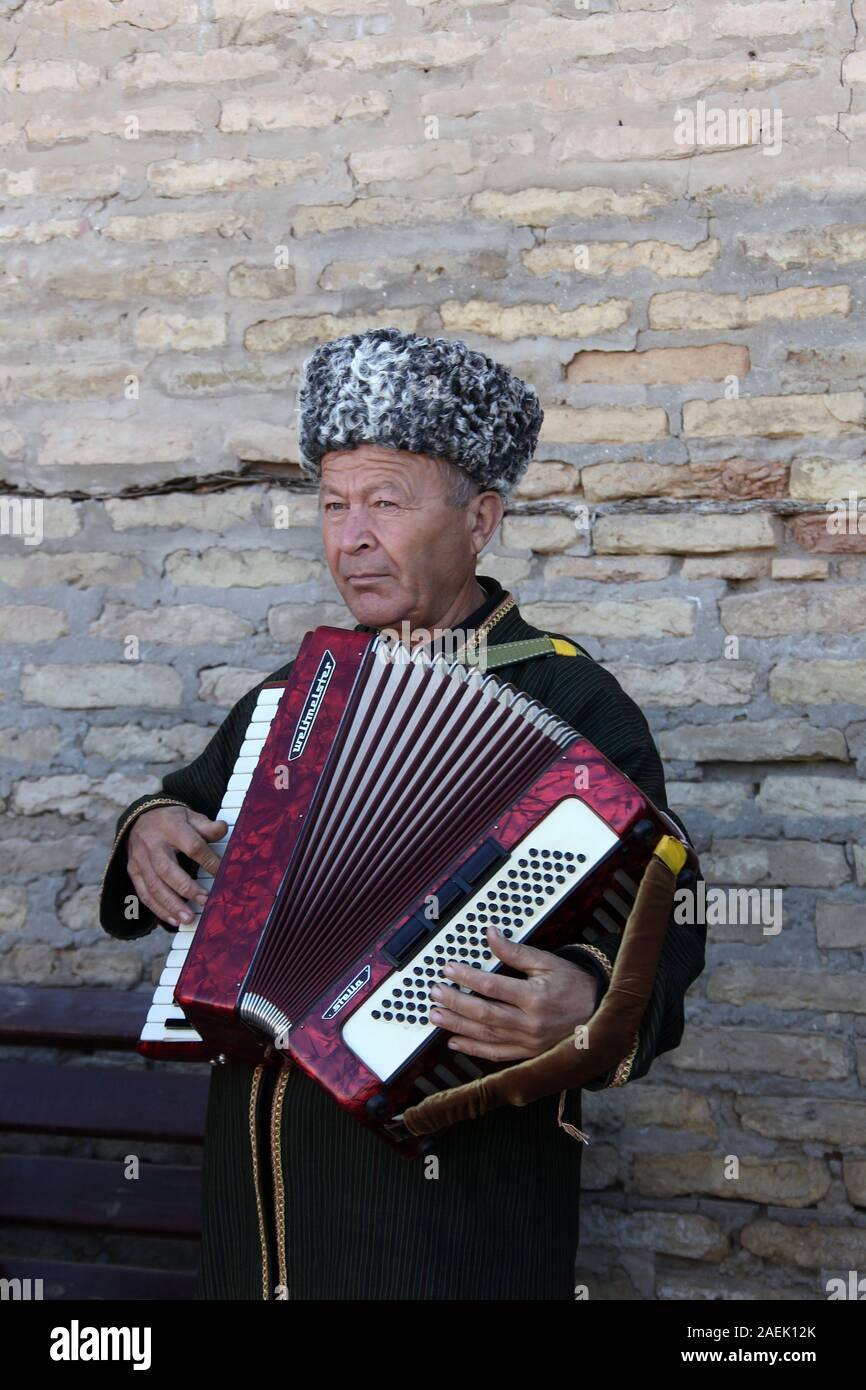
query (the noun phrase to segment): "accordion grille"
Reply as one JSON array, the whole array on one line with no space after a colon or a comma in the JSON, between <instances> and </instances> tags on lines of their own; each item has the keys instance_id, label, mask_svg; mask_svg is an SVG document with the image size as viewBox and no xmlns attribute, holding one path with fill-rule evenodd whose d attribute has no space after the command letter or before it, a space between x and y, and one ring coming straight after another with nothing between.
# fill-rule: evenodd
<instances>
[{"instance_id":1,"label":"accordion grille","mask_svg":"<svg viewBox=\"0 0 866 1390\"><path fill-rule=\"evenodd\" d=\"M245 985L245 995L278 1002L281 1013L292 1021L309 1008L345 966L382 935L448 867L458 853L477 839L578 734L545 707L495 676L379 638L375 641L321 775L303 831L282 882Z\"/></svg>"}]
</instances>

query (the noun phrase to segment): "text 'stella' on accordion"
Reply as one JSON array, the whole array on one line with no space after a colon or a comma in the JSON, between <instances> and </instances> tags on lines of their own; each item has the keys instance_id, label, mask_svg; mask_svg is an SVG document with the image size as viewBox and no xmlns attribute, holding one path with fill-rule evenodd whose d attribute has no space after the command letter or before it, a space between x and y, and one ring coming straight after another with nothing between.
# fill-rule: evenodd
<instances>
[{"instance_id":1,"label":"text 'stella' on accordion","mask_svg":"<svg viewBox=\"0 0 866 1390\"><path fill-rule=\"evenodd\" d=\"M585 1082L600 1074L625 1035L624 1056L648 996L678 872L694 873L695 856L676 824L593 746L543 705L491 673L370 633L322 626L305 635L288 681L263 686L218 815L229 824L217 873L196 924L177 931L138 1049L151 1057L294 1061L360 1120L412 1156L420 1135L463 1116L455 1109L428 1124L417 1119L466 1094L471 1114L515 1096L477 1101L502 1069L448 1049L446 1033L429 1021L429 990L436 980L455 989L442 972L453 959L488 971L504 968L486 942L490 923L513 940L548 949L630 929L634 937L628 968L643 971L646 997L637 1003L633 977L619 1023L613 997L598 1009L600 1046L579 1051L565 1039ZM637 922L635 899L659 843L669 845L663 896L653 896L651 921Z\"/></svg>"}]
</instances>

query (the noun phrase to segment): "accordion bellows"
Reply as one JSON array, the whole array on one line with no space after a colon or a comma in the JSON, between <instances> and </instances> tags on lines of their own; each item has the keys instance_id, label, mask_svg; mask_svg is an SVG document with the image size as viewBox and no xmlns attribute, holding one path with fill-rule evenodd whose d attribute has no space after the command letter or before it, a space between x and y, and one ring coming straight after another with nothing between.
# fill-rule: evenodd
<instances>
[{"instance_id":1,"label":"accordion bellows","mask_svg":"<svg viewBox=\"0 0 866 1390\"><path fill-rule=\"evenodd\" d=\"M359 1119L412 1155L418 1143L400 1117L426 1098L483 1078L493 1067L447 1049L447 1037L429 1021L429 990L450 958L487 970L503 968L485 940L489 923L513 939L548 948L593 937L593 928L623 930L653 848L663 836L681 836L677 826L595 748L542 704L490 673L367 633L322 627L306 635L287 682L263 687L221 814L233 821L215 881L178 970L162 1044L151 1033L141 1049L157 1055L185 1055L170 1039L172 1022L207 1054L277 1061L288 1054Z\"/></svg>"}]
</instances>

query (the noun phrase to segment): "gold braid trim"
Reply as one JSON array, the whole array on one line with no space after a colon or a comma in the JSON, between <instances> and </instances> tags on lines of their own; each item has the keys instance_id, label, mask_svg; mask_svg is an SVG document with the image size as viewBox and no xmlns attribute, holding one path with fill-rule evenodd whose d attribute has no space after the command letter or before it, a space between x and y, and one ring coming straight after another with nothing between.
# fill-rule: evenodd
<instances>
[{"instance_id":1,"label":"gold braid trim","mask_svg":"<svg viewBox=\"0 0 866 1390\"><path fill-rule=\"evenodd\" d=\"M258 1225L262 1259L262 1299L270 1302L270 1272L260 1180L257 1140L256 1119L257 1104L265 1068L264 1064L259 1064L254 1068L249 1103L249 1132L251 1148L253 1180L258 1219Z\"/></svg>"},{"instance_id":2,"label":"gold braid trim","mask_svg":"<svg viewBox=\"0 0 866 1390\"><path fill-rule=\"evenodd\" d=\"M111 848L106 866L102 876L99 893L100 898L104 890L106 878L121 840L129 827L138 816L152 809L162 806L180 806L187 810L192 809L183 802L175 798L160 796L144 802L139 806L123 821L118 830Z\"/></svg>"},{"instance_id":3,"label":"gold braid trim","mask_svg":"<svg viewBox=\"0 0 866 1390\"><path fill-rule=\"evenodd\" d=\"M281 1138L281 1125L285 1092L291 1069L291 1063L286 1058L277 1080L273 1098L271 1118L271 1154L277 1238L278 1283L285 1291L288 1299L288 1283L286 1247L285 1190L283 1176Z\"/></svg>"},{"instance_id":4,"label":"gold braid trim","mask_svg":"<svg viewBox=\"0 0 866 1390\"><path fill-rule=\"evenodd\" d=\"M603 951L598 947L585 943L572 943L573 946L588 952L601 963L605 970L608 981L610 980L613 968L609 960Z\"/></svg>"},{"instance_id":5,"label":"gold braid trim","mask_svg":"<svg viewBox=\"0 0 866 1390\"><path fill-rule=\"evenodd\" d=\"M637 1032L633 1046L629 1054L618 1065L613 1078L609 1084L601 1089L606 1089L624 1084L629 1078L634 1061L639 1045L639 1034Z\"/></svg>"}]
</instances>

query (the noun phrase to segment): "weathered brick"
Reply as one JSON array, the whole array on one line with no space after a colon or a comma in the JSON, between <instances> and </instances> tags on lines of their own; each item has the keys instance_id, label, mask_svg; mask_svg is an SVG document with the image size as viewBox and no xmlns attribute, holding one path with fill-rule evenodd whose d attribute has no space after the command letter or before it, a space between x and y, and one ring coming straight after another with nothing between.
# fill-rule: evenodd
<instances>
[{"instance_id":1,"label":"weathered brick","mask_svg":"<svg viewBox=\"0 0 866 1390\"><path fill-rule=\"evenodd\" d=\"M338 337L379 327L396 327L405 332L418 332L423 314L421 309L390 309L378 311L374 310L344 315L321 314L310 317L284 317L252 324L244 332L243 345L249 352L280 352L295 345L312 341L325 341Z\"/></svg>"},{"instance_id":2,"label":"weathered brick","mask_svg":"<svg viewBox=\"0 0 866 1390\"><path fill-rule=\"evenodd\" d=\"M860 980L849 974L833 973L731 964L717 967L706 982L707 997L720 1002L735 1003L740 1007L756 1004L775 1009L783 1009L834 1012L866 1013L866 998ZM836 1076L846 1075L845 1049L842 1041L829 1037L820 1039L828 1045L820 1055L834 1067Z\"/></svg>"},{"instance_id":3,"label":"weathered brick","mask_svg":"<svg viewBox=\"0 0 866 1390\"><path fill-rule=\"evenodd\" d=\"M177 49L148 51L137 53L119 62L109 73L111 79L132 90L145 90L156 86L177 85L202 86L206 84L233 81L247 81L270 74L279 74L283 65L283 57L274 46L213 48L201 51Z\"/></svg>"},{"instance_id":4,"label":"weathered brick","mask_svg":"<svg viewBox=\"0 0 866 1390\"><path fill-rule=\"evenodd\" d=\"M254 519L260 495L252 489L238 489L222 493L202 494L171 493L148 497L107 499L104 504L113 529L119 532L137 528L164 527L171 528L184 527L211 532L222 533L234 526Z\"/></svg>"},{"instance_id":5,"label":"weathered brick","mask_svg":"<svg viewBox=\"0 0 866 1390\"><path fill-rule=\"evenodd\" d=\"M632 1188L643 1195L654 1197L690 1197L699 1194L722 1199L794 1207L812 1206L827 1195L831 1180L827 1164L820 1159L796 1156L784 1157L739 1155L736 1176L726 1176L730 1170L727 1153L700 1152L668 1154L637 1154L634 1161Z\"/></svg>"},{"instance_id":6,"label":"weathered brick","mask_svg":"<svg viewBox=\"0 0 866 1390\"><path fill-rule=\"evenodd\" d=\"M672 598L634 599L624 602L602 599L596 602L540 602L523 605L521 610L528 623L580 639L580 635L604 637L632 637L643 638L671 636L689 636L693 632L695 616L693 605L684 600Z\"/></svg>"},{"instance_id":7,"label":"weathered brick","mask_svg":"<svg viewBox=\"0 0 866 1390\"><path fill-rule=\"evenodd\" d=\"M337 69L350 64L354 71L363 72L379 67L398 66L401 70L457 67L481 55L488 45L485 38L466 32L441 32L394 35L382 34L337 42L326 40L312 41L306 51L314 67Z\"/></svg>"},{"instance_id":8,"label":"weathered brick","mask_svg":"<svg viewBox=\"0 0 866 1390\"><path fill-rule=\"evenodd\" d=\"M643 217L668 201L668 194L659 189L644 188L624 193L609 187L583 186L578 189L531 187L512 194L490 189L472 195L469 201L470 211L477 216L509 222L519 226L551 227L561 220L572 221L595 217Z\"/></svg>"},{"instance_id":9,"label":"weathered brick","mask_svg":"<svg viewBox=\"0 0 866 1390\"><path fill-rule=\"evenodd\" d=\"M664 439L668 433L667 413L659 407L642 407L593 406L582 409L567 407L551 407L545 410L540 436L541 441L562 444L602 443L629 444Z\"/></svg>"},{"instance_id":10,"label":"weathered brick","mask_svg":"<svg viewBox=\"0 0 866 1390\"><path fill-rule=\"evenodd\" d=\"M835 437L861 433L866 422L866 399L860 391L812 395L760 396L746 397L735 400L689 401L683 405L683 431L686 436L710 438L736 435L778 438L820 435Z\"/></svg>"},{"instance_id":11,"label":"weathered brick","mask_svg":"<svg viewBox=\"0 0 866 1390\"><path fill-rule=\"evenodd\" d=\"M780 704L802 704L806 705L834 703L838 701L859 705L866 703L866 661L818 659L813 661L788 660L780 662L771 668L769 678L769 692L771 699Z\"/></svg>"},{"instance_id":12,"label":"weathered brick","mask_svg":"<svg viewBox=\"0 0 866 1390\"><path fill-rule=\"evenodd\" d=\"M656 293L649 301L648 315L650 328L663 331L685 330L691 332L724 329L743 329L777 319L805 320L832 314L848 315L852 306L850 286L841 284L833 286L806 287L794 286L779 290L746 296L695 291L673 291Z\"/></svg>"},{"instance_id":13,"label":"weathered brick","mask_svg":"<svg viewBox=\"0 0 866 1390\"><path fill-rule=\"evenodd\" d=\"M296 283L295 271L292 266L278 267L245 263L238 263L229 270L226 285L227 291L232 297L263 300L281 299L294 291Z\"/></svg>"},{"instance_id":14,"label":"weathered brick","mask_svg":"<svg viewBox=\"0 0 866 1390\"><path fill-rule=\"evenodd\" d=\"M469 140L427 140L423 144L385 145L349 154L348 166L355 182L362 186L378 182L407 181L418 178L426 179L445 173L456 175L472 173L477 161L477 156Z\"/></svg>"},{"instance_id":15,"label":"weathered brick","mask_svg":"<svg viewBox=\"0 0 866 1390\"><path fill-rule=\"evenodd\" d=\"M631 302L625 299L611 298L598 303L581 305L573 309L563 310L551 303L502 305L478 299L466 301L446 300L439 307L444 329L450 333L479 333L509 343L524 337L543 336L557 338L591 337L617 329L628 321Z\"/></svg>"},{"instance_id":16,"label":"weathered brick","mask_svg":"<svg viewBox=\"0 0 866 1390\"><path fill-rule=\"evenodd\" d=\"M755 722L745 721L681 726L661 732L658 745L664 758L703 762L750 762L831 759L847 761L848 755L845 738L841 730L830 728L818 728L805 720L795 719L787 720L772 719Z\"/></svg>"},{"instance_id":17,"label":"weathered brick","mask_svg":"<svg viewBox=\"0 0 866 1390\"><path fill-rule=\"evenodd\" d=\"M182 703L183 685L180 675L170 666L131 661L94 663L78 665L46 663L40 666L24 665L21 676L21 693L24 701L62 709L82 709L111 708L122 705L156 708L176 708Z\"/></svg>"},{"instance_id":18,"label":"weathered brick","mask_svg":"<svg viewBox=\"0 0 866 1390\"><path fill-rule=\"evenodd\" d=\"M757 683L758 671L752 663L722 660L705 662L680 662L654 668L616 663L606 663L607 668L637 703L670 708L682 708L701 703L713 706L748 705Z\"/></svg>"},{"instance_id":19,"label":"weathered brick","mask_svg":"<svg viewBox=\"0 0 866 1390\"><path fill-rule=\"evenodd\" d=\"M130 724L90 727L81 746L86 754L101 757L113 763L120 761L189 763L205 748L215 732L214 727L183 723L169 728L145 729L137 724Z\"/></svg>"},{"instance_id":20,"label":"weathered brick","mask_svg":"<svg viewBox=\"0 0 866 1390\"><path fill-rule=\"evenodd\" d=\"M139 317L134 324L134 340L137 346L153 350L200 351L221 346L226 342L226 317L222 314L213 314L195 317L179 313L161 312L150 312Z\"/></svg>"},{"instance_id":21,"label":"weathered brick","mask_svg":"<svg viewBox=\"0 0 866 1390\"><path fill-rule=\"evenodd\" d=\"M262 548L233 551L215 547L201 553L185 550L175 551L165 557L165 575L175 586L205 586L221 588L251 588L302 583L320 577L322 570L321 561L290 555L280 550Z\"/></svg>"},{"instance_id":22,"label":"weathered brick","mask_svg":"<svg viewBox=\"0 0 866 1390\"><path fill-rule=\"evenodd\" d=\"M824 580L829 577L829 562L801 557L777 557L771 561L771 576L774 580L791 581Z\"/></svg>"},{"instance_id":23,"label":"weathered brick","mask_svg":"<svg viewBox=\"0 0 866 1390\"><path fill-rule=\"evenodd\" d=\"M131 584L141 579L144 572L141 563L132 556L93 552L85 553L67 552L50 555L36 552L22 556L0 556L0 581L13 587L41 588L57 584L69 584L82 587L105 584L120 585Z\"/></svg>"},{"instance_id":24,"label":"weathered brick","mask_svg":"<svg viewBox=\"0 0 866 1390\"><path fill-rule=\"evenodd\" d=\"M764 1073L775 1076L789 1076L804 1080L843 1080L849 1075L846 1044L842 1039L816 1034L788 1032L782 1033L742 1026L703 1026L693 1023L686 1031L682 1042L670 1056L670 1064L680 1070L741 1074ZM722 989L720 981L711 998L731 1001L731 989ZM781 999L762 1000L776 1008L786 1007ZM734 1001L740 1006L753 1000L754 994L750 994ZM736 967L739 980L749 974L749 969ZM721 972L718 968L710 977L710 985ZM763 970L764 975L774 975L774 970Z\"/></svg>"},{"instance_id":25,"label":"weathered brick","mask_svg":"<svg viewBox=\"0 0 866 1390\"><path fill-rule=\"evenodd\" d=\"M745 377L750 369L749 350L743 345L719 343L710 345L625 351L586 350L577 353L566 369L566 379L570 384L635 385L676 385L697 381L718 381L730 376Z\"/></svg>"},{"instance_id":26,"label":"weathered brick","mask_svg":"<svg viewBox=\"0 0 866 1390\"><path fill-rule=\"evenodd\" d=\"M776 532L773 519L769 514L747 513L733 516L717 514L699 515L628 515L599 517L593 528L593 549L599 553L711 553L738 550L772 548L776 543Z\"/></svg>"},{"instance_id":27,"label":"weathered brick","mask_svg":"<svg viewBox=\"0 0 866 1390\"><path fill-rule=\"evenodd\" d=\"M506 547L525 548L543 554L550 554L569 549L580 542L581 536L571 517L554 515L509 515L504 518L502 525L502 542Z\"/></svg>"},{"instance_id":28,"label":"weathered brick","mask_svg":"<svg viewBox=\"0 0 866 1390\"><path fill-rule=\"evenodd\" d=\"M717 884L834 887L848 881L850 874L843 846L802 840L771 841L767 840L714 838L710 851L701 855L701 867L707 882Z\"/></svg>"},{"instance_id":29,"label":"weathered brick","mask_svg":"<svg viewBox=\"0 0 866 1390\"><path fill-rule=\"evenodd\" d=\"M866 784L846 778L788 776L781 774L770 774L765 778L757 798L758 807L764 814L808 818L854 818L866 814Z\"/></svg>"},{"instance_id":30,"label":"weathered brick","mask_svg":"<svg viewBox=\"0 0 866 1390\"><path fill-rule=\"evenodd\" d=\"M751 636L768 637L813 632L825 634L863 631L866 627L866 608L859 593L851 588L822 586L818 590L804 586L794 588L780 587L776 590L730 596L721 600L719 606L722 625L727 632Z\"/></svg>"},{"instance_id":31,"label":"weathered brick","mask_svg":"<svg viewBox=\"0 0 866 1390\"><path fill-rule=\"evenodd\" d=\"M626 1251L654 1252L679 1258L717 1263L728 1253L729 1240L717 1223L698 1213L680 1211L666 1212L659 1210L627 1212L596 1203L587 1205L585 1218L581 1216L581 1245Z\"/></svg>"},{"instance_id":32,"label":"weathered brick","mask_svg":"<svg viewBox=\"0 0 866 1390\"><path fill-rule=\"evenodd\" d=\"M521 260L530 273L541 276L556 273L577 273L588 276L624 275L641 269L665 277L699 277L712 269L719 257L720 244L717 238L708 238L691 249L660 240L574 243L559 242L546 244L521 253ZM586 249L585 261L577 258L577 249Z\"/></svg>"},{"instance_id":33,"label":"weathered brick","mask_svg":"<svg viewBox=\"0 0 866 1390\"><path fill-rule=\"evenodd\" d=\"M147 169L148 182L157 196L178 198L196 195L288 187L307 178L312 178L322 171L322 158L317 154L311 154L298 159L222 159L214 158L195 161L172 159L151 163Z\"/></svg>"},{"instance_id":34,"label":"weathered brick","mask_svg":"<svg viewBox=\"0 0 866 1390\"><path fill-rule=\"evenodd\" d=\"M581 481L587 500L600 502L632 497L701 498L724 500L748 500L786 495L788 468L782 463L740 459L729 459L724 461L698 462L680 465L664 465L640 460L592 464L581 470Z\"/></svg>"},{"instance_id":35,"label":"weathered brick","mask_svg":"<svg viewBox=\"0 0 866 1390\"><path fill-rule=\"evenodd\" d=\"M792 498L809 501L827 501L836 499L847 501L849 492L857 492L861 497L866 495L866 463L858 459L844 460L814 459L796 460L792 463L790 477L790 494Z\"/></svg>"},{"instance_id":36,"label":"weathered brick","mask_svg":"<svg viewBox=\"0 0 866 1390\"><path fill-rule=\"evenodd\" d=\"M804 1098L793 1096L777 1097L736 1094L733 1099L734 1109L743 1128L768 1138L788 1140L795 1134L800 1142L822 1144L835 1148L840 1147L847 1149L861 1145L866 1128L866 1105L862 1102L830 1099L819 1096Z\"/></svg>"},{"instance_id":37,"label":"weathered brick","mask_svg":"<svg viewBox=\"0 0 866 1390\"><path fill-rule=\"evenodd\" d=\"M164 242L178 240L188 237L217 235L222 238L255 235L255 223L248 217L226 207L199 212L162 212L143 216L121 215L109 219L102 232L103 236L115 241L129 243Z\"/></svg>"},{"instance_id":38,"label":"weathered brick","mask_svg":"<svg viewBox=\"0 0 866 1390\"><path fill-rule=\"evenodd\" d=\"M744 1226L739 1235L744 1249L761 1259L787 1267L806 1269L856 1269L862 1261L864 1242L863 1230L847 1226L830 1226L812 1223L806 1226L787 1226L780 1222L767 1219L759 1219Z\"/></svg>"},{"instance_id":39,"label":"weathered brick","mask_svg":"<svg viewBox=\"0 0 866 1390\"><path fill-rule=\"evenodd\" d=\"M814 516L800 515L793 518L789 524L793 541L803 550L830 554L866 553L866 522L861 522L859 515L856 519L847 504L834 514L826 513Z\"/></svg>"},{"instance_id":40,"label":"weathered brick","mask_svg":"<svg viewBox=\"0 0 866 1390\"><path fill-rule=\"evenodd\" d=\"M571 463L556 461L532 461L527 469L515 491L515 497L522 499L530 499L569 494L577 490L580 478L579 469Z\"/></svg>"},{"instance_id":41,"label":"weathered brick","mask_svg":"<svg viewBox=\"0 0 866 1390\"><path fill-rule=\"evenodd\" d=\"M545 580L568 579L618 583L661 581L670 574L673 561L667 556L582 557L573 555L552 556L544 565Z\"/></svg>"},{"instance_id":42,"label":"weathered brick","mask_svg":"<svg viewBox=\"0 0 866 1390\"><path fill-rule=\"evenodd\" d=\"M240 642L253 634L254 624L228 609L202 604L159 606L151 610L136 609L118 604L109 604L89 629L92 635L124 643L131 634L143 642L186 646Z\"/></svg>"},{"instance_id":43,"label":"weathered brick","mask_svg":"<svg viewBox=\"0 0 866 1390\"><path fill-rule=\"evenodd\" d=\"M686 580L713 579L722 579L739 581L760 578L770 575L771 561L769 556L738 554L728 554L716 557L696 558L688 557L682 562L681 577Z\"/></svg>"}]
</instances>

